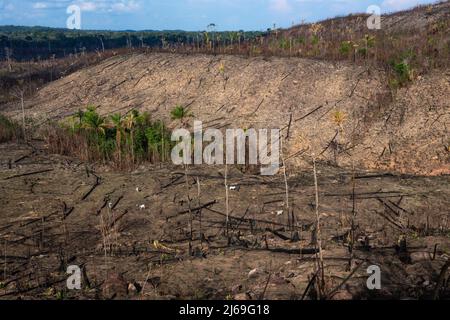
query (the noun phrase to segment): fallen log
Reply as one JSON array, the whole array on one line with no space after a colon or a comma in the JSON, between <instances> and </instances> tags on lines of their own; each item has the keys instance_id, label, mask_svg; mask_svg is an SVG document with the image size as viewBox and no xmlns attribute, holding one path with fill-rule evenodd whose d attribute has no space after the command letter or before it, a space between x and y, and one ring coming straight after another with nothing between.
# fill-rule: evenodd
<instances>
[{"instance_id":1,"label":"fallen log","mask_svg":"<svg viewBox=\"0 0 450 320\"><path fill-rule=\"evenodd\" d=\"M104 198L103 203L100 208L96 211L96 215L99 215L106 206L107 206L108 202L107 198Z\"/></svg>"},{"instance_id":2,"label":"fallen log","mask_svg":"<svg viewBox=\"0 0 450 320\"><path fill-rule=\"evenodd\" d=\"M125 210L125 211L111 222L109 226L109 230L111 230L119 220L121 220L128 212L128 210Z\"/></svg>"},{"instance_id":3,"label":"fallen log","mask_svg":"<svg viewBox=\"0 0 450 320\"><path fill-rule=\"evenodd\" d=\"M359 263L347 277L334 289L327 295L327 299L331 299L345 284L346 282L350 280L353 276L360 268L364 263L364 261L360 263Z\"/></svg>"},{"instance_id":4,"label":"fallen log","mask_svg":"<svg viewBox=\"0 0 450 320\"><path fill-rule=\"evenodd\" d=\"M63 204L63 220L64 220L73 212L75 208L73 207L68 207L66 203L64 201Z\"/></svg>"},{"instance_id":5,"label":"fallen log","mask_svg":"<svg viewBox=\"0 0 450 320\"><path fill-rule=\"evenodd\" d=\"M266 248L262 249L256 249L258 250L267 251L277 253L297 254L300 255L308 255L317 254L319 251L319 249L313 248L290 249L287 248Z\"/></svg>"},{"instance_id":6,"label":"fallen log","mask_svg":"<svg viewBox=\"0 0 450 320\"><path fill-rule=\"evenodd\" d=\"M208 207L213 205L217 203L217 200L216 200L209 202L201 206L194 208L186 210L184 210L180 212L178 212L178 215L184 214L192 212L199 211L202 209L208 208Z\"/></svg>"},{"instance_id":7,"label":"fallen log","mask_svg":"<svg viewBox=\"0 0 450 320\"><path fill-rule=\"evenodd\" d=\"M14 164L16 164L29 157L35 154L35 151L30 152L32 153L23 156L13 161Z\"/></svg>"},{"instance_id":8,"label":"fallen log","mask_svg":"<svg viewBox=\"0 0 450 320\"><path fill-rule=\"evenodd\" d=\"M95 189L100 185L101 179L97 176L95 175L96 180L95 183L89 190L81 199L81 201L82 201L86 200Z\"/></svg>"},{"instance_id":9,"label":"fallen log","mask_svg":"<svg viewBox=\"0 0 450 320\"><path fill-rule=\"evenodd\" d=\"M299 118L294 120L294 122L297 122L302 120L308 117L319 110L323 108L323 106L320 106L316 108L310 112L303 116Z\"/></svg>"},{"instance_id":10,"label":"fallen log","mask_svg":"<svg viewBox=\"0 0 450 320\"><path fill-rule=\"evenodd\" d=\"M181 174L175 173L173 174L178 174L179 176L173 179L168 183L165 185L161 187L161 189L165 189L173 185L179 181L180 179L184 177L184 174Z\"/></svg>"},{"instance_id":11,"label":"fallen log","mask_svg":"<svg viewBox=\"0 0 450 320\"><path fill-rule=\"evenodd\" d=\"M250 222L254 222L273 225L275 226L286 227L290 227L287 225L283 224L272 221L256 219L245 218L241 218L229 215L228 217L230 220L234 220L241 221L249 223ZM309 224L304 224L300 226L293 226L297 229L301 229L302 231L306 231L315 223L307 223ZM216 210L209 208L204 208L207 210L225 217L227 216L226 214Z\"/></svg>"},{"instance_id":12,"label":"fallen log","mask_svg":"<svg viewBox=\"0 0 450 320\"><path fill-rule=\"evenodd\" d=\"M281 239L285 241L290 240L291 240L291 238L286 236L279 232L275 230L269 229L271 228L268 228L264 229L268 232L269 232L273 234Z\"/></svg>"},{"instance_id":13,"label":"fallen log","mask_svg":"<svg viewBox=\"0 0 450 320\"><path fill-rule=\"evenodd\" d=\"M112 210L114 210L117 206L119 203L124 197L122 194L121 196L119 196L117 200L112 204L111 209Z\"/></svg>"},{"instance_id":14,"label":"fallen log","mask_svg":"<svg viewBox=\"0 0 450 320\"><path fill-rule=\"evenodd\" d=\"M50 172L55 170L53 169L45 169L47 170L43 170L31 172L15 175L5 178L4 179L4 180L8 180L17 178L27 176L39 174Z\"/></svg>"}]
</instances>

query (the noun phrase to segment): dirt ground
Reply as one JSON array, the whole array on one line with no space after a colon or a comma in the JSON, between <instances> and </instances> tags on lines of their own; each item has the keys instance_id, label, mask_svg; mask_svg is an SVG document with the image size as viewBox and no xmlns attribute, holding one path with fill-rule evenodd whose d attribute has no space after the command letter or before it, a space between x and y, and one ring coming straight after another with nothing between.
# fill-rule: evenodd
<instances>
[{"instance_id":1,"label":"dirt ground","mask_svg":"<svg viewBox=\"0 0 450 320\"><path fill-rule=\"evenodd\" d=\"M102 166L90 166L73 159L46 154L38 142L34 142L34 147L4 143L0 148L0 284L0 299L110 299L310 299L314 298L314 290L305 291L315 271L317 242L314 181L312 170L299 171L288 168L289 202L290 212L286 208L284 176L264 177L242 173L238 168L229 168L229 221L227 229L223 168L190 166L186 172L184 168L169 166L142 166L130 174L119 173ZM324 249L325 283L330 299L403 298L433 298L440 273L450 254L450 231L449 227L450 189L450 176L424 177L362 171L352 172L318 163L318 171L322 245ZM71 291L66 289L67 265L79 265L84 270L82 291ZM367 269L369 265L380 265L382 289L373 291L366 289ZM357 239L352 256L349 250L352 219L353 213ZM439 292L441 298L450 298L449 280L445 280ZM403 236L406 240L406 251L401 245Z\"/></svg>"}]
</instances>

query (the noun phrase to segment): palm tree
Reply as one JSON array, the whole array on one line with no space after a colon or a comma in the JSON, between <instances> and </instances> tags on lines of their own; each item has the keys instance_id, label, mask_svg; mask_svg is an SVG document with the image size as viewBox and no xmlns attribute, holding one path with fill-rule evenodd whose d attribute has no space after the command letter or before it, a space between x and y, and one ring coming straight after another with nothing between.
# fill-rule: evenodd
<instances>
[{"instance_id":1,"label":"palm tree","mask_svg":"<svg viewBox=\"0 0 450 320\"><path fill-rule=\"evenodd\" d=\"M211 43L210 39L209 34L208 32L204 32L205 43L207 47L208 50L210 47L210 43Z\"/></svg>"},{"instance_id":2,"label":"palm tree","mask_svg":"<svg viewBox=\"0 0 450 320\"><path fill-rule=\"evenodd\" d=\"M238 51L240 54L241 48L241 38L242 34L240 30L238 33L237 31L238 45Z\"/></svg>"},{"instance_id":3,"label":"palm tree","mask_svg":"<svg viewBox=\"0 0 450 320\"><path fill-rule=\"evenodd\" d=\"M85 129L94 131L96 139L97 148L100 154L100 136L104 136L105 134L105 127L106 129L105 119L96 112L96 108L91 106L92 107L88 107L88 111L84 114L83 120L83 124L82 124Z\"/></svg>"},{"instance_id":4,"label":"palm tree","mask_svg":"<svg viewBox=\"0 0 450 320\"><path fill-rule=\"evenodd\" d=\"M139 112L135 110L133 110L124 120L124 124L126 129L129 131L130 135L130 140L131 148L132 160L134 164L135 159L134 140L134 130L137 120L139 116Z\"/></svg>"},{"instance_id":5,"label":"palm tree","mask_svg":"<svg viewBox=\"0 0 450 320\"><path fill-rule=\"evenodd\" d=\"M99 115L94 107L90 107L86 113L84 114L83 121L83 126L87 129L91 129L95 131L96 133L100 134L104 134L105 132L105 119Z\"/></svg>"},{"instance_id":6,"label":"palm tree","mask_svg":"<svg viewBox=\"0 0 450 320\"><path fill-rule=\"evenodd\" d=\"M233 50L235 40L237 40L238 36L238 32L231 32L230 35L231 46Z\"/></svg>"},{"instance_id":7,"label":"palm tree","mask_svg":"<svg viewBox=\"0 0 450 320\"><path fill-rule=\"evenodd\" d=\"M207 26L207 30L212 33L212 41L210 47L210 49L215 50L215 43L216 39L215 38L215 33L216 25L215 23L211 23Z\"/></svg>"},{"instance_id":8,"label":"palm tree","mask_svg":"<svg viewBox=\"0 0 450 320\"><path fill-rule=\"evenodd\" d=\"M122 154L122 150L121 146L123 130L123 121L124 121L121 115L119 114L115 114L110 117L113 127L116 131L116 144L119 161L120 165L122 163L122 159L121 158Z\"/></svg>"},{"instance_id":9,"label":"palm tree","mask_svg":"<svg viewBox=\"0 0 450 320\"><path fill-rule=\"evenodd\" d=\"M171 112L172 121L173 120L181 120L181 121L186 117L188 116L187 109L180 105L177 105Z\"/></svg>"},{"instance_id":10,"label":"palm tree","mask_svg":"<svg viewBox=\"0 0 450 320\"><path fill-rule=\"evenodd\" d=\"M81 129L84 115L85 113L80 108L75 114L74 112L74 117L76 117L79 121L79 129Z\"/></svg>"}]
</instances>

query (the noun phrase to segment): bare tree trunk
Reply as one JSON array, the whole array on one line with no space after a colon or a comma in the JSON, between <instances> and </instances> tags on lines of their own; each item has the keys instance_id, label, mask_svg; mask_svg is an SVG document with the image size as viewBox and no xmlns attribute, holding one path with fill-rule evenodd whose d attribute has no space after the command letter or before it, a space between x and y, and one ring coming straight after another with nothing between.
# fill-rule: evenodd
<instances>
[{"instance_id":1,"label":"bare tree trunk","mask_svg":"<svg viewBox=\"0 0 450 320\"><path fill-rule=\"evenodd\" d=\"M324 282L324 267L323 260L322 241L320 223L319 200L318 183L317 176L316 163L316 159L314 155L313 156L313 172L314 176L315 196L315 202L316 220L317 218L316 224L317 240L319 252L319 266L318 266L320 274L320 279L319 293L322 297L323 292Z\"/></svg>"},{"instance_id":2,"label":"bare tree trunk","mask_svg":"<svg viewBox=\"0 0 450 320\"><path fill-rule=\"evenodd\" d=\"M26 126L25 113L24 100L25 90L23 84L23 82L21 82L19 87L13 88L11 91L11 96L15 97L16 99L20 100L21 109L22 117L22 127L23 137L26 143L27 139L26 134Z\"/></svg>"},{"instance_id":3,"label":"bare tree trunk","mask_svg":"<svg viewBox=\"0 0 450 320\"><path fill-rule=\"evenodd\" d=\"M285 191L286 201L285 205L287 213L288 224L291 229L292 231L293 229L293 227L294 221L289 222L290 220L290 214L289 195L289 189L287 175L287 170L284 156L283 149L283 145L281 145L281 158L283 166L283 171L285 186ZM281 142L282 144L282 139Z\"/></svg>"},{"instance_id":4,"label":"bare tree trunk","mask_svg":"<svg viewBox=\"0 0 450 320\"><path fill-rule=\"evenodd\" d=\"M226 200L225 198L226 204L225 202L226 208L226 235L228 239L229 237L229 197L228 178L228 164L225 164L225 173L224 177L225 183L225 192Z\"/></svg>"},{"instance_id":5,"label":"bare tree trunk","mask_svg":"<svg viewBox=\"0 0 450 320\"><path fill-rule=\"evenodd\" d=\"M202 226L202 210L200 209L199 212L199 222L200 236L201 248L203 248L203 240L204 236ZM199 177L196 178L197 186L197 191L198 205L199 209L201 206L201 188L200 181Z\"/></svg>"},{"instance_id":6,"label":"bare tree trunk","mask_svg":"<svg viewBox=\"0 0 450 320\"><path fill-rule=\"evenodd\" d=\"M4 281L6 281L7 277L7 262L6 264L7 256L7 241L8 240L4 239Z\"/></svg>"},{"instance_id":7,"label":"bare tree trunk","mask_svg":"<svg viewBox=\"0 0 450 320\"><path fill-rule=\"evenodd\" d=\"M102 52L104 53L105 52L105 48L103 39L101 36L100 39L102 47Z\"/></svg>"},{"instance_id":8,"label":"bare tree trunk","mask_svg":"<svg viewBox=\"0 0 450 320\"><path fill-rule=\"evenodd\" d=\"M191 205L191 199L189 193L190 187L188 177L188 165L186 164L184 165L185 173L186 192L188 208L190 217L189 218L189 223L188 227L190 235L190 246L189 246L191 249L191 243L193 240L193 215ZM189 253L192 254L192 252Z\"/></svg>"},{"instance_id":9,"label":"bare tree trunk","mask_svg":"<svg viewBox=\"0 0 450 320\"><path fill-rule=\"evenodd\" d=\"M25 111L24 106L24 92L22 89L20 93L21 104L22 116L23 134L25 142L27 142L26 129Z\"/></svg>"}]
</instances>

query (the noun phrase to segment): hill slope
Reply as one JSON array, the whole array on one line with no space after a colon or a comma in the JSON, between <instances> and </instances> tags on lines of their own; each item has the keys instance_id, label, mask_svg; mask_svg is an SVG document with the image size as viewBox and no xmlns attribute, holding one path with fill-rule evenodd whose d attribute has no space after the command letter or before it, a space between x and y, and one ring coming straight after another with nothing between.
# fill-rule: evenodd
<instances>
[{"instance_id":1,"label":"hill slope","mask_svg":"<svg viewBox=\"0 0 450 320\"><path fill-rule=\"evenodd\" d=\"M301 167L309 164L308 148L321 155L322 160L342 166L356 165L364 168L422 174L450 173L449 162L450 137L448 127L450 120L450 107L449 72L433 72L420 78L407 88L399 89L393 97L386 87L386 76L383 72L343 63L336 64L295 58L244 58L228 56L185 55L171 54L133 54L109 59L93 67L80 71L47 85L27 105L27 114L40 119L62 119L91 104L97 106L101 114L125 113L134 108L149 111L153 117L171 122L170 111L177 105L186 105L194 116L184 126L192 125L193 119L204 120L205 126L223 129L228 127L283 128L290 133L286 146L285 156L301 154L291 158L295 165ZM341 128L336 124L334 116L337 112L345 116ZM9 114L16 114L13 110L17 106L10 106ZM171 127L180 126L178 122L172 122Z\"/></svg>"}]
</instances>

